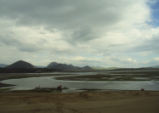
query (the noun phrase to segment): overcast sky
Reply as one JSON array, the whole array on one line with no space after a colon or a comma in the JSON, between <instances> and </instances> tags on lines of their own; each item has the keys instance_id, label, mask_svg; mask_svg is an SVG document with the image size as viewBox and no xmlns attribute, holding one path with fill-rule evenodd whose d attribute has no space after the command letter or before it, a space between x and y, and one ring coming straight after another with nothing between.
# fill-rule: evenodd
<instances>
[{"instance_id":1,"label":"overcast sky","mask_svg":"<svg viewBox=\"0 0 159 113\"><path fill-rule=\"evenodd\" d=\"M63 63L67 63L81 66L86 65L106 67L137 67L159 65L159 0L0 0L0 63L9 64L19 60L25 60L35 65L46 65L49 63L54 61Z\"/></svg>"}]
</instances>

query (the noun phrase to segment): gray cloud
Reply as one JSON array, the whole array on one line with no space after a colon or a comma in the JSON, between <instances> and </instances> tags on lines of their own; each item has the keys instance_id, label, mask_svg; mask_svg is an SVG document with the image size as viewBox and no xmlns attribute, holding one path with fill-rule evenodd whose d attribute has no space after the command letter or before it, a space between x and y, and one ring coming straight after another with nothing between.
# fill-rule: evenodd
<instances>
[{"instance_id":1,"label":"gray cloud","mask_svg":"<svg viewBox=\"0 0 159 113\"><path fill-rule=\"evenodd\" d=\"M35 1L29 0L16 0L12 1L6 0L0 0L1 8L0 6L1 16L6 16L18 18L20 21L24 22L24 20L28 23L37 22L53 24L51 25L56 27L68 25L75 27L85 25L94 25L94 24L99 26L101 22L101 24L111 24L115 22L120 18L121 14L117 13L125 9L121 7L125 5L121 0L121 2L117 4L114 0L111 2L107 0L101 0L98 2L95 0L82 0L78 1L72 0L44 0L46 1L40 0L33 0ZM116 8L120 7L120 9ZM83 22L82 24L80 23Z\"/></svg>"},{"instance_id":2,"label":"gray cloud","mask_svg":"<svg viewBox=\"0 0 159 113\"><path fill-rule=\"evenodd\" d=\"M41 48L36 45L31 44L27 43L24 42L26 41L22 42L17 40L16 37L8 35L7 35L4 37L0 36L0 46L4 46L2 45L7 46L16 47L18 49L23 52L35 52L41 50L39 49Z\"/></svg>"},{"instance_id":3,"label":"gray cloud","mask_svg":"<svg viewBox=\"0 0 159 113\"><path fill-rule=\"evenodd\" d=\"M96 31L92 31L92 30L88 28L85 28L81 29L77 31L76 31L72 34L70 39L68 41L72 43L72 44L76 44L80 42L84 43L85 42L92 40L96 38L98 38Z\"/></svg>"},{"instance_id":4,"label":"gray cloud","mask_svg":"<svg viewBox=\"0 0 159 113\"><path fill-rule=\"evenodd\" d=\"M0 0L0 50L5 54L5 50L11 51L11 53L6 53L6 55L11 56L15 56L12 53L18 54L20 56L17 58L26 59L38 63L44 61L49 61L53 60L65 62L68 61L77 64L109 65L109 66L118 65L122 65L124 66L133 64L138 57L138 52L151 51L157 53L159 47L157 43L159 42L158 37L154 38L150 35L149 40L142 38L145 33L143 32L143 28L149 29L146 32L150 32L151 27L145 22L150 19L149 13L150 9L147 5L147 0L98 0L31 0ZM76 60L82 56L83 60ZM135 53L132 56L131 52ZM0 60L5 58L0 57ZM152 33L153 36L153 30Z\"/></svg>"},{"instance_id":5,"label":"gray cloud","mask_svg":"<svg viewBox=\"0 0 159 113\"><path fill-rule=\"evenodd\" d=\"M132 49L132 51L137 52L146 52L159 53L159 36L154 36L153 38L149 39L146 40L141 43L139 43L141 44L137 46Z\"/></svg>"},{"instance_id":6,"label":"gray cloud","mask_svg":"<svg viewBox=\"0 0 159 113\"><path fill-rule=\"evenodd\" d=\"M125 10L125 6L126 2L121 1L117 3L116 4L116 0L111 1L107 0L102 0L98 1L94 0L79 0L81 1L73 0L21 0L16 0L12 1L6 0L0 0L0 16L7 18L17 19L16 20L18 24L31 25L29 26L36 25L40 25L40 24L47 27L48 28L52 29L53 28L65 30L73 32L72 39L71 37L72 40L76 39L79 41L88 41L95 38L97 38L100 36L94 36L93 32L100 32L99 28L103 27L107 27L108 28L117 23L122 19L122 11Z\"/></svg>"}]
</instances>

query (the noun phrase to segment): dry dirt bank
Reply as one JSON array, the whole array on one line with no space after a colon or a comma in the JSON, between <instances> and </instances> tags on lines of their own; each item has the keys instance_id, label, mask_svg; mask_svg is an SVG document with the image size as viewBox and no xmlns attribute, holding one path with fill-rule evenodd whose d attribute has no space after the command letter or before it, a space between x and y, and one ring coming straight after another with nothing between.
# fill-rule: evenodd
<instances>
[{"instance_id":1,"label":"dry dirt bank","mask_svg":"<svg viewBox=\"0 0 159 113\"><path fill-rule=\"evenodd\" d=\"M144 91L116 91L98 92L94 92L72 93L67 94L53 93L45 93L47 92L42 93L27 91L23 91L19 92L1 93L0 94L0 113L159 113L159 92Z\"/></svg>"}]
</instances>

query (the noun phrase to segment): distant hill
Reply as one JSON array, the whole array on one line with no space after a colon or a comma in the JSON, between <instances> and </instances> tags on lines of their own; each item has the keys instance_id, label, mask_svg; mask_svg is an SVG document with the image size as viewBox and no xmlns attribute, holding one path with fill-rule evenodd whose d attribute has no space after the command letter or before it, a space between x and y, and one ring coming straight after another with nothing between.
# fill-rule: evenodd
<instances>
[{"instance_id":1,"label":"distant hill","mask_svg":"<svg viewBox=\"0 0 159 113\"><path fill-rule=\"evenodd\" d=\"M159 68L159 65L153 65L155 66L144 67L140 67L143 68Z\"/></svg>"},{"instance_id":2,"label":"distant hill","mask_svg":"<svg viewBox=\"0 0 159 113\"><path fill-rule=\"evenodd\" d=\"M52 69L64 71L87 71L92 70L92 68L88 66L80 67L69 64L65 64L53 62L51 63L47 66L47 68Z\"/></svg>"},{"instance_id":3,"label":"distant hill","mask_svg":"<svg viewBox=\"0 0 159 113\"><path fill-rule=\"evenodd\" d=\"M0 64L0 68L3 68L7 66L6 64Z\"/></svg>"},{"instance_id":4,"label":"distant hill","mask_svg":"<svg viewBox=\"0 0 159 113\"><path fill-rule=\"evenodd\" d=\"M49 65L45 67L43 66L34 66L31 64L25 61L19 60L21 61L18 61L12 64L7 66L4 68L0 68L0 73L34 73L39 72L37 73L48 72L63 71L94 71L94 69L89 66L80 67L69 64L65 64L53 62L49 64Z\"/></svg>"},{"instance_id":5,"label":"distant hill","mask_svg":"<svg viewBox=\"0 0 159 113\"><path fill-rule=\"evenodd\" d=\"M51 63L46 67L50 69L63 70L76 70L80 67L78 67L71 65L59 63L53 62Z\"/></svg>"},{"instance_id":6,"label":"distant hill","mask_svg":"<svg viewBox=\"0 0 159 113\"><path fill-rule=\"evenodd\" d=\"M35 67L31 64L25 61L19 60L21 61L18 61L6 67L6 68L19 69L30 69Z\"/></svg>"},{"instance_id":7,"label":"distant hill","mask_svg":"<svg viewBox=\"0 0 159 113\"><path fill-rule=\"evenodd\" d=\"M89 66L85 66L80 69L84 70L91 70L93 69Z\"/></svg>"},{"instance_id":8,"label":"distant hill","mask_svg":"<svg viewBox=\"0 0 159 113\"><path fill-rule=\"evenodd\" d=\"M91 67L95 70L110 70L119 69L119 67Z\"/></svg>"},{"instance_id":9,"label":"distant hill","mask_svg":"<svg viewBox=\"0 0 159 113\"><path fill-rule=\"evenodd\" d=\"M153 66L153 68L159 68L159 65L155 65L157 66Z\"/></svg>"}]
</instances>

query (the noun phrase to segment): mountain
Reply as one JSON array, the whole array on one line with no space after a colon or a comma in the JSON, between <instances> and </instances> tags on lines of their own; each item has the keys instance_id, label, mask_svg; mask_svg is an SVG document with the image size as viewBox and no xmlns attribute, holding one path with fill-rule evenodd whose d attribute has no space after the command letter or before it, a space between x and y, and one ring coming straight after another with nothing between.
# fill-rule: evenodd
<instances>
[{"instance_id":1,"label":"mountain","mask_svg":"<svg viewBox=\"0 0 159 113\"><path fill-rule=\"evenodd\" d=\"M0 64L0 68L3 68L7 66L8 65L2 64Z\"/></svg>"},{"instance_id":2,"label":"mountain","mask_svg":"<svg viewBox=\"0 0 159 113\"><path fill-rule=\"evenodd\" d=\"M88 66L82 67L75 66L70 64L65 64L53 62L51 63L47 66L47 68L52 69L64 71L87 71L92 70L92 68Z\"/></svg>"},{"instance_id":3,"label":"mountain","mask_svg":"<svg viewBox=\"0 0 159 113\"><path fill-rule=\"evenodd\" d=\"M95 70L110 70L119 69L119 67L101 67L97 66L95 67L91 67Z\"/></svg>"},{"instance_id":4,"label":"mountain","mask_svg":"<svg viewBox=\"0 0 159 113\"><path fill-rule=\"evenodd\" d=\"M18 61L6 67L7 68L11 68L14 69L12 68L17 69L30 69L35 67L31 64L25 61L19 60L21 61Z\"/></svg>"},{"instance_id":5,"label":"mountain","mask_svg":"<svg viewBox=\"0 0 159 113\"><path fill-rule=\"evenodd\" d=\"M71 65L59 63L53 62L51 63L46 67L50 69L63 70L76 70L80 67L78 67Z\"/></svg>"},{"instance_id":6,"label":"mountain","mask_svg":"<svg viewBox=\"0 0 159 113\"><path fill-rule=\"evenodd\" d=\"M142 67L140 68L159 68L159 65L154 65L154 66Z\"/></svg>"},{"instance_id":7,"label":"mountain","mask_svg":"<svg viewBox=\"0 0 159 113\"><path fill-rule=\"evenodd\" d=\"M89 66L85 66L80 68L83 70L91 70L93 69Z\"/></svg>"},{"instance_id":8,"label":"mountain","mask_svg":"<svg viewBox=\"0 0 159 113\"><path fill-rule=\"evenodd\" d=\"M159 65L155 65L157 66L153 66L153 68L159 68Z\"/></svg>"}]
</instances>

